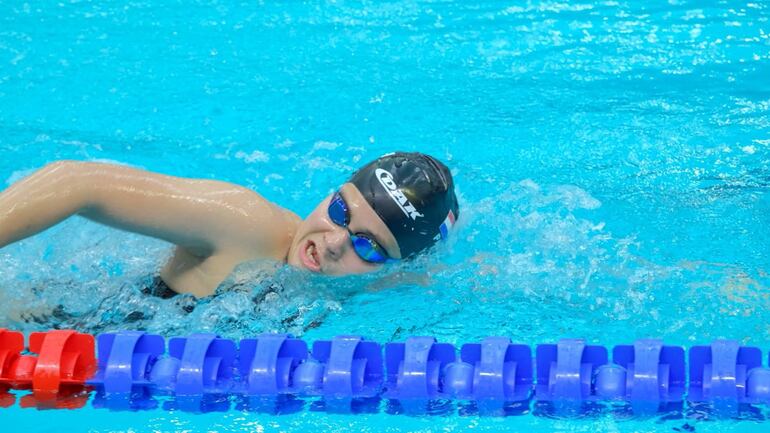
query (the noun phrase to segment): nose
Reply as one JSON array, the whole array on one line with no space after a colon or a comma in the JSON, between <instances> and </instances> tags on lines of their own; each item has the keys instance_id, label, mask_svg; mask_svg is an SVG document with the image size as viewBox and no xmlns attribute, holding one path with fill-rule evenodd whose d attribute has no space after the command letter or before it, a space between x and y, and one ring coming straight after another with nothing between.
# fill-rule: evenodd
<instances>
[{"instance_id":1,"label":"nose","mask_svg":"<svg viewBox=\"0 0 770 433\"><path fill-rule=\"evenodd\" d=\"M343 227L336 227L324 234L324 240L326 244L326 253L327 259L338 260L343 256L350 243L348 233Z\"/></svg>"}]
</instances>

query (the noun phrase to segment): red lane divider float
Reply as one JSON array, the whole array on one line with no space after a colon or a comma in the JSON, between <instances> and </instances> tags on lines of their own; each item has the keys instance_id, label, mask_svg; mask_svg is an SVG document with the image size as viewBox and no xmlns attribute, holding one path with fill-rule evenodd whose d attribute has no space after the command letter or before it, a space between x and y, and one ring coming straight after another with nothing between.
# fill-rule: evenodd
<instances>
[{"instance_id":1,"label":"red lane divider float","mask_svg":"<svg viewBox=\"0 0 770 433\"><path fill-rule=\"evenodd\" d=\"M81 386L96 372L95 344L93 336L70 330L55 330L43 333L39 332L31 333L29 337L29 355L21 354L23 348L23 335L19 332L0 330L0 385L9 385L15 388L24 388L31 387L38 397L43 397L47 394L57 394L63 386Z\"/></svg>"},{"instance_id":2,"label":"red lane divider float","mask_svg":"<svg viewBox=\"0 0 770 433\"><path fill-rule=\"evenodd\" d=\"M12 363L19 357L21 352L24 348L24 339L22 334L18 332L13 332L0 328L0 407L10 407L15 401L15 396L7 392L7 389L10 384L12 378L10 372Z\"/></svg>"},{"instance_id":3,"label":"red lane divider float","mask_svg":"<svg viewBox=\"0 0 770 433\"><path fill-rule=\"evenodd\" d=\"M24 347L24 338L22 333L18 332L10 331L0 328L0 383L7 383L12 381L13 377L11 373L11 365L16 361Z\"/></svg>"},{"instance_id":4,"label":"red lane divider float","mask_svg":"<svg viewBox=\"0 0 770 433\"><path fill-rule=\"evenodd\" d=\"M45 393L57 393L61 385L83 385L87 379L91 377L96 370L95 347L95 341L93 335L83 334L68 330L56 330L45 333L31 333L29 339L29 345L30 351L39 354L33 375L32 383L34 391Z\"/></svg>"}]
</instances>

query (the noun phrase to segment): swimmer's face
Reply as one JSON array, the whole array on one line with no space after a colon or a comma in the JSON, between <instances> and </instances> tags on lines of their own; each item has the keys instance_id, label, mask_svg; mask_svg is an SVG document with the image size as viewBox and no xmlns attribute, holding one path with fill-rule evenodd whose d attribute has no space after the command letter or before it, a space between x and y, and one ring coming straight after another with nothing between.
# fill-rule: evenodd
<instances>
[{"instance_id":1,"label":"swimmer's face","mask_svg":"<svg viewBox=\"0 0 770 433\"><path fill-rule=\"evenodd\" d=\"M331 195L324 199L300 225L294 238L288 254L287 261L292 266L329 275L341 275L367 273L378 269L383 265L367 262L359 257L353 247L348 229L334 223L329 217L328 208L331 199ZM348 208L350 221L348 227L352 233L365 233L378 242L387 252L391 258L401 258L397 242L389 229L367 202L356 187L346 182L339 191Z\"/></svg>"}]
</instances>

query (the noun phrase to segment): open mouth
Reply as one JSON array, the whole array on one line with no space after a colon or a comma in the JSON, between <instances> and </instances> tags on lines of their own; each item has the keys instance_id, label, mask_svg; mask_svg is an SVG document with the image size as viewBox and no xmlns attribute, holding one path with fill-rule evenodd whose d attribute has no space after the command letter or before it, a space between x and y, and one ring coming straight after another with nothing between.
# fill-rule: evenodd
<instances>
[{"instance_id":1,"label":"open mouth","mask_svg":"<svg viewBox=\"0 0 770 433\"><path fill-rule=\"evenodd\" d=\"M321 268L317 249L315 243L309 239L306 244L301 248L299 250L300 259L305 267L310 270L314 272L320 272Z\"/></svg>"}]
</instances>

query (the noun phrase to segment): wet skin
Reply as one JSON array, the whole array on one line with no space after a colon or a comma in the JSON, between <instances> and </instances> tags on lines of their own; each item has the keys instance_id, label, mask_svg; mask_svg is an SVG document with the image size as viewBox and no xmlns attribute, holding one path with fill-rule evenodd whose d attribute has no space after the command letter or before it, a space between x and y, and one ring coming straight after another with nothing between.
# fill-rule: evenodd
<instances>
[{"instance_id":1,"label":"wet skin","mask_svg":"<svg viewBox=\"0 0 770 433\"><path fill-rule=\"evenodd\" d=\"M365 262L354 251L347 229L333 223L329 218L327 210L331 195L325 198L303 222L296 214L268 201L254 191L234 184L212 180L180 178L114 164L68 161L59 161L48 165L0 192L0 248L44 230L73 215L78 215L108 226L165 240L175 245L174 252L159 274L165 283L175 291L201 297L210 295L238 264L254 260L285 261L298 268L329 275L344 275L374 271L382 266ZM371 234L393 259L401 257L397 242L385 224L352 184L344 184L340 191L349 208L351 232Z\"/></svg>"}]
</instances>

